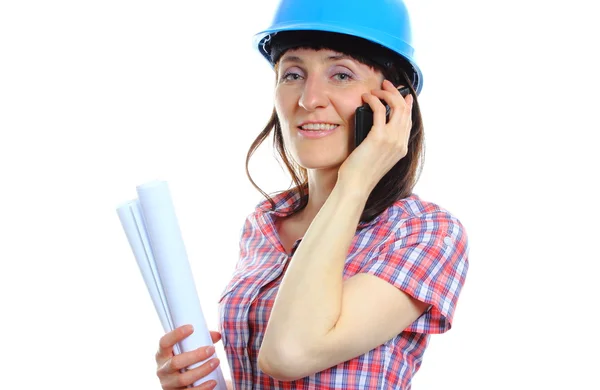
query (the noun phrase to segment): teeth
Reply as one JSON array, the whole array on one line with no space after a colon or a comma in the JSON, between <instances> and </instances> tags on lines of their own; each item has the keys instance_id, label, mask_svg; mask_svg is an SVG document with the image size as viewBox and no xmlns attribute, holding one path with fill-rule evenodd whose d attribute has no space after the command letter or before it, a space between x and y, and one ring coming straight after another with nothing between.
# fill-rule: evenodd
<instances>
[{"instance_id":1,"label":"teeth","mask_svg":"<svg viewBox=\"0 0 600 390\"><path fill-rule=\"evenodd\" d=\"M332 130L337 127L337 125L331 124L320 123L318 124L307 124L300 127L304 130L318 130L323 131Z\"/></svg>"}]
</instances>

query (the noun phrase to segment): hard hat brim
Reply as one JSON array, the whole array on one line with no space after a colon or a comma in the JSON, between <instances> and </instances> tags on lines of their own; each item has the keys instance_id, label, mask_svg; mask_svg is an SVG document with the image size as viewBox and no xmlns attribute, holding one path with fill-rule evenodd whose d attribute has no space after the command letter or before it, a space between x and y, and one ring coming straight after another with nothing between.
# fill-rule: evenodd
<instances>
[{"instance_id":1,"label":"hard hat brim","mask_svg":"<svg viewBox=\"0 0 600 390\"><path fill-rule=\"evenodd\" d=\"M423 80L421 71L417 64L412 60L414 51L413 47L397 37L391 36L380 31L376 31L362 26L355 26L358 28L349 28L335 24L310 22L312 23L288 23L276 25L269 29L260 32L254 35L253 40L253 44L259 51L262 55L272 66L270 54L265 48L265 43L268 37L279 32L288 31L301 31L305 30L337 33L355 36L371 41L389 49L401 56L413 67L416 75L416 85L413 86L418 95L422 88Z\"/></svg>"}]
</instances>

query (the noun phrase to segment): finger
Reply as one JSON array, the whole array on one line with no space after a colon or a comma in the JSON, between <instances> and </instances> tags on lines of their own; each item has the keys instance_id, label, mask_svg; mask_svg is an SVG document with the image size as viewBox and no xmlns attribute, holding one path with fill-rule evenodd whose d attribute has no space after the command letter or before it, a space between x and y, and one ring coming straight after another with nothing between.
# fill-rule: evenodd
<instances>
[{"instance_id":1,"label":"finger","mask_svg":"<svg viewBox=\"0 0 600 390\"><path fill-rule=\"evenodd\" d=\"M205 382L196 387L191 388L190 390L208 390L216 388L217 384L217 382L213 380L212 380Z\"/></svg>"},{"instance_id":2,"label":"finger","mask_svg":"<svg viewBox=\"0 0 600 390\"><path fill-rule=\"evenodd\" d=\"M161 386L169 388L175 388L186 387L205 377L215 370L219 365L220 362L218 358L214 358L197 367L178 374L164 376L162 377Z\"/></svg>"},{"instance_id":3,"label":"finger","mask_svg":"<svg viewBox=\"0 0 600 390\"><path fill-rule=\"evenodd\" d=\"M399 125L401 129L401 146L400 153L403 158L408 152L408 146L410 141L410 137L412 129L412 118L413 96L409 94L406 98L407 102L406 106L404 110L403 121L405 117L406 122L403 126L402 121Z\"/></svg>"},{"instance_id":4,"label":"finger","mask_svg":"<svg viewBox=\"0 0 600 390\"><path fill-rule=\"evenodd\" d=\"M214 346L205 346L192 351L179 354L172 357L161 366L158 371L159 376L167 375L178 372L197 363L205 361L214 355L215 351Z\"/></svg>"},{"instance_id":5,"label":"finger","mask_svg":"<svg viewBox=\"0 0 600 390\"><path fill-rule=\"evenodd\" d=\"M173 356L173 347L176 343L181 341L193 333L193 326L189 325L184 325L173 330L167 333L160 339L159 344L159 348L155 356L157 363L159 363L172 356Z\"/></svg>"},{"instance_id":6,"label":"finger","mask_svg":"<svg viewBox=\"0 0 600 390\"><path fill-rule=\"evenodd\" d=\"M376 90L372 91L372 94L386 101L391 109L390 115L388 123L392 124L391 128L400 129L404 133L407 128L410 129L412 122L412 114L413 96L409 94L404 98L396 88L392 91Z\"/></svg>"},{"instance_id":7,"label":"finger","mask_svg":"<svg viewBox=\"0 0 600 390\"><path fill-rule=\"evenodd\" d=\"M362 95L362 99L367 103L368 103L370 107L373 112L373 128L381 128L385 126L386 118L385 119L386 110L384 104L373 94L366 93Z\"/></svg>"},{"instance_id":8,"label":"finger","mask_svg":"<svg viewBox=\"0 0 600 390\"><path fill-rule=\"evenodd\" d=\"M407 102L406 98L404 98L398 89L394 87L392 83L385 79L382 85L383 89L379 89L371 91L372 94L385 101L391 110L391 115L394 112L402 112L406 108ZM403 86L399 86L400 89Z\"/></svg>"},{"instance_id":9,"label":"finger","mask_svg":"<svg viewBox=\"0 0 600 390\"><path fill-rule=\"evenodd\" d=\"M216 331L210 331L211 339L213 343L215 343L222 339L221 334L221 333Z\"/></svg>"},{"instance_id":10,"label":"finger","mask_svg":"<svg viewBox=\"0 0 600 390\"><path fill-rule=\"evenodd\" d=\"M210 390L216 388L217 384L217 382L213 380L209 380L211 381L208 381L199 385L199 386L191 388L190 390Z\"/></svg>"},{"instance_id":11,"label":"finger","mask_svg":"<svg viewBox=\"0 0 600 390\"><path fill-rule=\"evenodd\" d=\"M412 126L412 110L414 101L414 97L410 94L405 98L405 103L406 103L403 109L403 113L402 118L406 118L407 126L409 132Z\"/></svg>"}]
</instances>

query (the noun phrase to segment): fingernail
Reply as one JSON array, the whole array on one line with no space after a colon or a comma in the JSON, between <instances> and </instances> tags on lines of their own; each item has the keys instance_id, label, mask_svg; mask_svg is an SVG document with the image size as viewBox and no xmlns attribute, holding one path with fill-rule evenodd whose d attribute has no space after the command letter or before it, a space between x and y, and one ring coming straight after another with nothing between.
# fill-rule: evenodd
<instances>
[{"instance_id":1,"label":"fingernail","mask_svg":"<svg viewBox=\"0 0 600 390\"><path fill-rule=\"evenodd\" d=\"M210 346L206 348L205 351L207 355L212 355L215 351L215 350L214 346Z\"/></svg>"},{"instance_id":2,"label":"fingernail","mask_svg":"<svg viewBox=\"0 0 600 390\"><path fill-rule=\"evenodd\" d=\"M212 368L216 367L219 363L219 359L217 358L216 358L210 362L210 364L211 368Z\"/></svg>"}]
</instances>

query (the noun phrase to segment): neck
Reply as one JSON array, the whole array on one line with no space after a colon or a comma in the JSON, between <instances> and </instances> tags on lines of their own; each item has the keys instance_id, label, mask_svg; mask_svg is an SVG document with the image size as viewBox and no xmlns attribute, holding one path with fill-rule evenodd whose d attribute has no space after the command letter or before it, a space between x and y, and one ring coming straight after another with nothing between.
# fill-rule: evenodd
<instances>
[{"instance_id":1,"label":"neck","mask_svg":"<svg viewBox=\"0 0 600 390\"><path fill-rule=\"evenodd\" d=\"M308 222L312 221L323 205L331 193L337 182L338 174L338 169L334 169L330 170L308 170L308 188L309 196L307 206L302 211L301 219Z\"/></svg>"}]
</instances>

